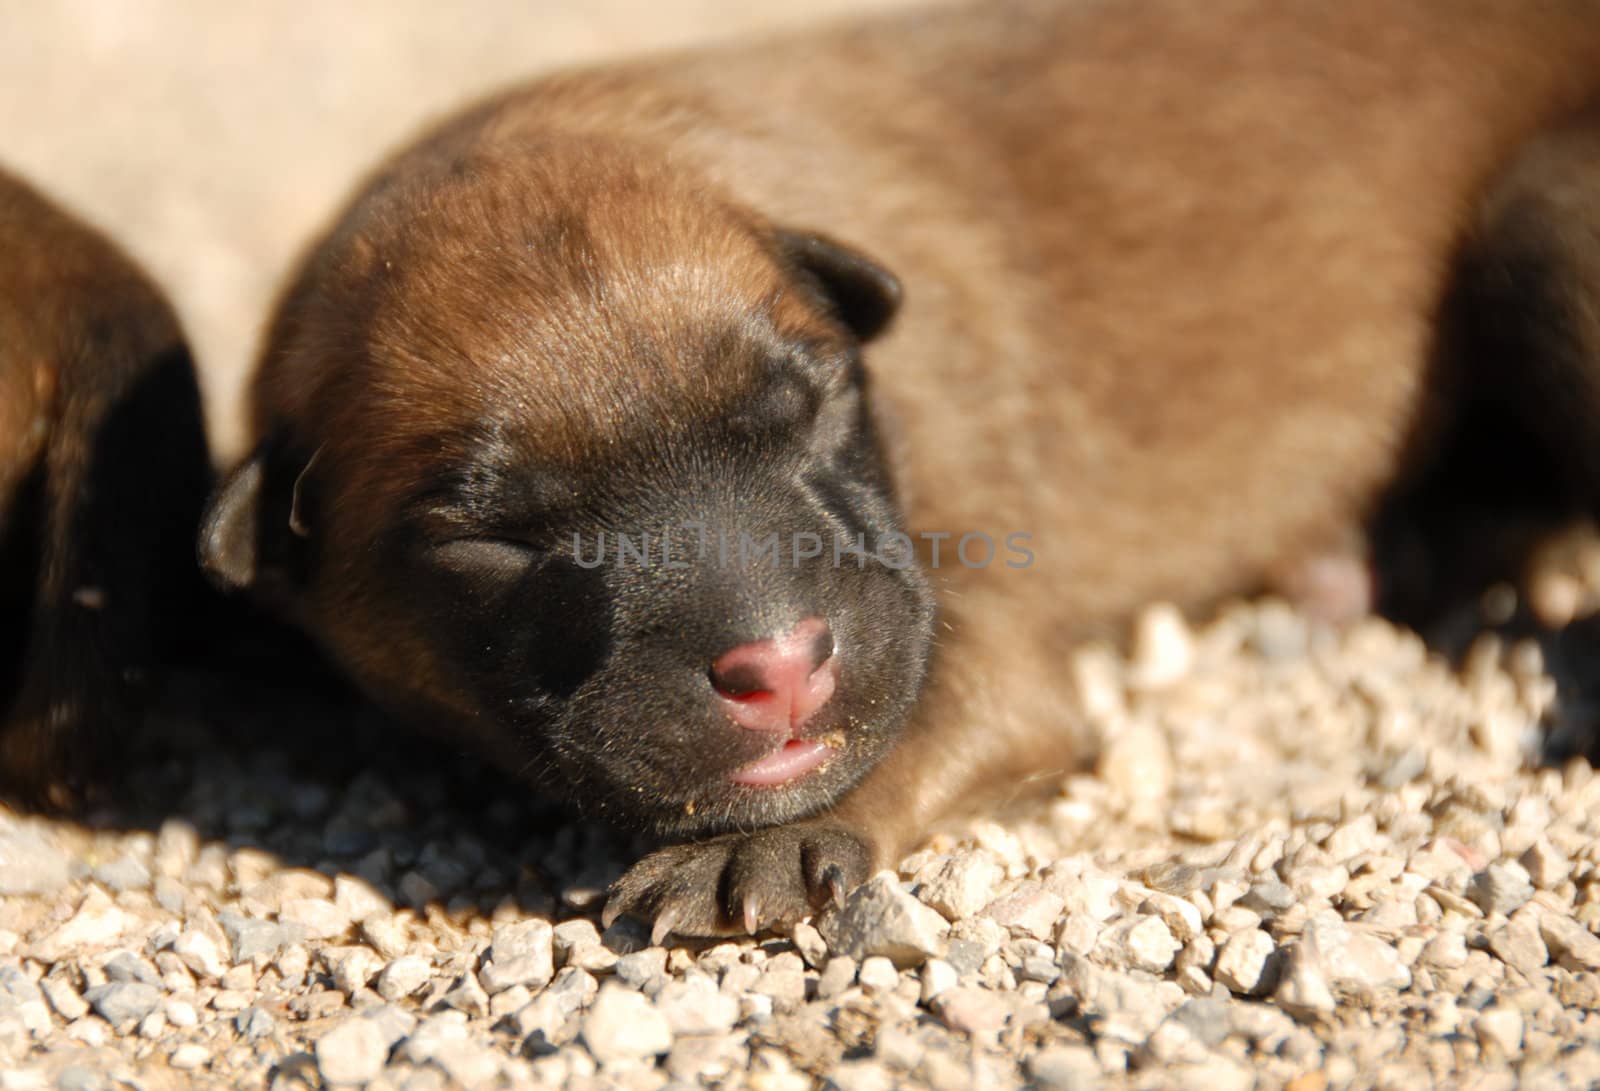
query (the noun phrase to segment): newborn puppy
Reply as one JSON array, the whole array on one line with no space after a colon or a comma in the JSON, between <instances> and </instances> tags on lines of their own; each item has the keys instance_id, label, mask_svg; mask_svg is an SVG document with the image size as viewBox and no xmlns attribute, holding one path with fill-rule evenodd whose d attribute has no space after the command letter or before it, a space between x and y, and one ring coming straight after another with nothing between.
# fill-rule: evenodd
<instances>
[{"instance_id":1,"label":"newborn puppy","mask_svg":"<svg viewBox=\"0 0 1600 1091\"><path fill-rule=\"evenodd\" d=\"M112 243L9 175L0 172L0 597L0 788L30 803L68 805L92 778L91 762L106 763L145 696L149 675L201 583L190 546L211 479L194 374L178 323L159 291Z\"/></svg>"},{"instance_id":2,"label":"newborn puppy","mask_svg":"<svg viewBox=\"0 0 1600 1091\"><path fill-rule=\"evenodd\" d=\"M1501 241L1466 254L1477 204L1526 143L1600 92L1600 7L1560 2L1417 3L1151 0L1108 5L1004 1L897 16L786 40L559 74L504 95L440 126L377 171L318 245L281 303L253 389L257 448L217 492L201 538L202 562L224 587L254 589L311 633L371 696L409 719L475 738L507 767L594 813L677 840L623 877L608 908L652 917L658 934L753 930L808 914L902 852L951 810L1050 783L1089 755L1061 664L1075 639L1118 628L1139 604L1163 597L1197 609L1364 527L1393 483L1420 484L1464 417L1460 391L1494 400L1513 382L1468 339L1442 336L1455 283L1498 276ZM1573 287L1571 271L1550 264L1550 277L1506 284L1493 303L1505 329ZM1558 314L1540 357L1592 380L1594 356ZM1508 238L1547 226L1560 247L1562 209L1512 211Z\"/></svg>"}]
</instances>

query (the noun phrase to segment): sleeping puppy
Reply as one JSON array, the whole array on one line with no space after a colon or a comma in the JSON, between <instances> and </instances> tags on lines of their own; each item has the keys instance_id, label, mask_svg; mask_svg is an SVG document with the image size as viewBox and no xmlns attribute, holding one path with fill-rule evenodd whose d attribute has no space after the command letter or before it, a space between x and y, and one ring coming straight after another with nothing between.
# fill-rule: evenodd
<instances>
[{"instance_id":1,"label":"sleeping puppy","mask_svg":"<svg viewBox=\"0 0 1600 1091\"><path fill-rule=\"evenodd\" d=\"M1425 495L1473 404L1526 420L1565 390L1566 430L1544 429L1552 472L1592 502L1598 334L1584 305L1600 271L1592 166L1595 130L1577 112L1600 91L1600 6L1575 2L1416 3L1146 0L1108 5L1007 0L898 16L790 39L553 75L443 123L378 170L319 244L281 302L253 388L256 449L217 492L201 537L202 562L219 584L258 593L312 634L371 696L408 719L473 739L513 772L593 813L673 840L618 882L608 910L653 918L657 936L759 929L805 916L899 855L951 810L1051 782L1089 756L1061 664L1074 640L1118 628L1141 603L1164 598L1197 609L1368 525L1392 494Z\"/></svg>"},{"instance_id":2,"label":"sleeping puppy","mask_svg":"<svg viewBox=\"0 0 1600 1091\"><path fill-rule=\"evenodd\" d=\"M0 171L0 693L0 789L31 804L67 805L94 781L95 764L106 767L147 694L151 674L203 585L189 549L211 481L195 377L178 323L159 291L110 241L54 206L19 180Z\"/></svg>"}]
</instances>

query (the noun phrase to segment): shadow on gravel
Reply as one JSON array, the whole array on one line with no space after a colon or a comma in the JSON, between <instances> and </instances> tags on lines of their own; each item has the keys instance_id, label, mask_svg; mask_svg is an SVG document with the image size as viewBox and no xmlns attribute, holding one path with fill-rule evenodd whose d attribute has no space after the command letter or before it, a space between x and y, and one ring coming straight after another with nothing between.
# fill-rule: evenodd
<instances>
[{"instance_id":1,"label":"shadow on gravel","mask_svg":"<svg viewBox=\"0 0 1600 1091\"><path fill-rule=\"evenodd\" d=\"M195 879L217 887L240 882L226 871L235 849L255 849L275 856L279 866L361 877L399 907L464 921L510 903L523 913L561 917L598 914L607 886L648 847L643 841L574 817L458 745L403 729L369 708L296 639L277 632L226 652L225 658L169 677L141 738L131 741L115 785L82 819L90 829L155 832L175 820L191 825L202 841Z\"/></svg>"},{"instance_id":2,"label":"shadow on gravel","mask_svg":"<svg viewBox=\"0 0 1600 1091\"><path fill-rule=\"evenodd\" d=\"M650 847L648 841L573 815L479 758L470 748L400 727L366 705L297 636L257 625L255 636L169 678L141 737L132 741L107 799L82 818L90 830L157 832L176 820L193 828L202 844L184 884L239 889L246 881L228 871L236 849L256 849L275 858L263 871L296 868L362 878L398 908L410 908L431 921L441 914L457 926L506 908L556 919L599 916L607 886ZM1522 615L1488 630L1466 609L1429 629L1431 647L1458 662L1479 633L1494 632L1507 643L1533 637L1561 694L1545 740L1544 760L1556 765L1575 755L1594 756L1595 725L1600 717L1600 615L1551 634ZM622 920L612 938L642 944L648 932L636 922Z\"/></svg>"}]
</instances>

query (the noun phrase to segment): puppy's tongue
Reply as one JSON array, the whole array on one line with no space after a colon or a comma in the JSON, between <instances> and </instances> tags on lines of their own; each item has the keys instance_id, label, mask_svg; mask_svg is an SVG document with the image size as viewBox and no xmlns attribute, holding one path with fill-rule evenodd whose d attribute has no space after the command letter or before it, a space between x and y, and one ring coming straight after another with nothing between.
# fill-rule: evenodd
<instances>
[{"instance_id":1,"label":"puppy's tongue","mask_svg":"<svg viewBox=\"0 0 1600 1091\"><path fill-rule=\"evenodd\" d=\"M824 764L833 754L833 748L818 740L792 740L778 750L734 772L730 779L735 783L749 786L770 787L781 785L805 775Z\"/></svg>"}]
</instances>

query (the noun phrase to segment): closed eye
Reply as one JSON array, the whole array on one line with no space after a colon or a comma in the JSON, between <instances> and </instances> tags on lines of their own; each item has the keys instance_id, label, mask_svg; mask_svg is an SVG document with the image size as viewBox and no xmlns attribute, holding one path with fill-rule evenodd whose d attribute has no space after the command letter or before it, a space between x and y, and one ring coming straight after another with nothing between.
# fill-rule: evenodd
<instances>
[{"instance_id":1,"label":"closed eye","mask_svg":"<svg viewBox=\"0 0 1600 1091\"><path fill-rule=\"evenodd\" d=\"M492 537L470 537L452 540L427 547L427 555L431 563L452 573L475 581L480 580L498 585L521 578L547 555L543 551L523 541Z\"/></svg>"}]
</instances>

